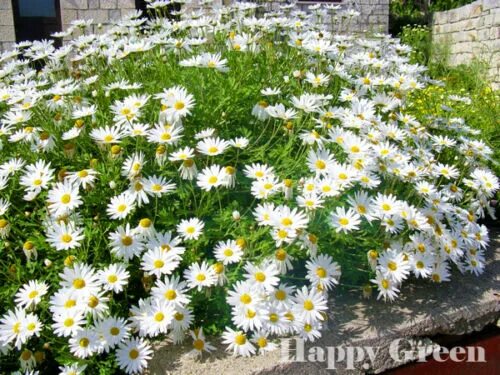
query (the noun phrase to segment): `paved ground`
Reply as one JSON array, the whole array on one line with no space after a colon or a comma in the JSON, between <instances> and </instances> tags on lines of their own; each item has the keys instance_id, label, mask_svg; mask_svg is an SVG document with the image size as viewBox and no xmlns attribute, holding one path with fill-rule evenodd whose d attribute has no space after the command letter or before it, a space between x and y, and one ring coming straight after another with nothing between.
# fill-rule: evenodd
<instances>
[{"instance_id":1,"label":"paved ground","mask_svg":"<svg viewBox=\"0 0 500 375\"><path fill-rule=\"evenodd\" d=\"M420 281L402 288L402 298L392 304L374 300L363 300L357 295L348 294L337 296L331 301L328 324L328 328L323 334L323 338L311 345L325 347L348 345L353 346L373 346L377 352L375 361L366 361L366 368L361 367L364 361L357 363L358 370L347 372L352 373L373 372L377 373L403 364L405 362L396 362L389 354L390 343L401 337L401 349L409 349L413 344L422 347L422 339L432 347L432 342L425 338L438 334L461 334L479 330L487 324L497 321L500 316L500 292L499 288L500 270L500 230L490 234L492 238L487 269L481 277L455 274L451 282L438 286ZM280 350L265 355L251 358L236 358L226 355L222 347L214 354L198 361L188 358L185 354L190 348L160 344L150 364L150 374L216 375L235 374L239 375L254 374L327 374L333 372L326 370L327 362L284 362L280 360ZM345 373L346 362L336 363L336 373ZM309 347L305 346L305 354L309 353Z\"/></svg>"}]
</instances>

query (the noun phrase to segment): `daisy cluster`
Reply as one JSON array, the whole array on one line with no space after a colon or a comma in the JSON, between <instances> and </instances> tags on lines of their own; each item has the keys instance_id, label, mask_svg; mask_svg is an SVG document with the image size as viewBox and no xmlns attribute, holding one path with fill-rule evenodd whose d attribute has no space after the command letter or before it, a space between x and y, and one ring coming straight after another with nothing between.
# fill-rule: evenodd
<instances>
[{"instance_id":1,"label":"daisy cluster","mask_svg":"<svg viewBox=\"0 0 500 375\"><path fill-rule=\"evenodd\" d=\"M489 231L476 221L491 211L489 203L500 183L487 166L492 151L460 117L416 117L407 112L407 95L435 83L425 75L425 68L409 63L409 48L383 34L368 38L335 34L323 27L325 17L344 21L356 16L356 11L316 4L307 15L286 4L277 12L255 17L256 4L239 3L228 7L177 12L178 21L160 17L168 2L152 1L149 18L134 12L102 33L93 33L91 21L75 21L69 29L55 35L70 40L57 49L51 41L22 42L0 56L0 194L1 281L7 292L0 294L0 358L17 358L23 372L46 367L50 358L58 357L60 374L80 374L111 357L114 366L129 374L143 372L153 352L150 341L157 337L178 344L189 340L194 357L214 349L203 331L224 322L222 340L232 354L247 356L276 349L275 338L295 334L307 340L317 339L326 325L328 294L342 279L360 268L385 301L397 299L403 282L413 276L437 283L449 281L451 267L478 275L483 272ZM250 89L242 88L239 79L251 81Z\"/></svg>"}]
</instances>

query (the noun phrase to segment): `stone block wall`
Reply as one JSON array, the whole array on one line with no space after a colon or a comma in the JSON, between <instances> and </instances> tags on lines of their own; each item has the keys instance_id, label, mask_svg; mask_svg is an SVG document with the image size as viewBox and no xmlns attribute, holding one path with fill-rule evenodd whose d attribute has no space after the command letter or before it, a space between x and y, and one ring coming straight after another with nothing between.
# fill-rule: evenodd
<instances>
[{"instance_id":1,"label":"stone block wall","mask_svg":"<svg viewBox=\"0 0 500 375\"><path fill-rule=\"evenodd\" d=\"M0 51L8 49L14 44L16 40L15 36L14 21L12 6L12 2L9 0L0 0Z\"/></svg>"},{"instance_id":2,"label":"stone block wall","mask_svg":"<svg viewBox=\"0 0 500 375\"><path fill-rule=\"evenodd\" d=\"M118 20L123 16L128 13L135 10L135 0L60 0L61 8L61 21L63 30L67 29L72 21L78 19L93 19L94 23L94 28L96 28L98 23L105 26L114 20Z\"/></svg>"},{"instance_id":3,"label":"stone block wall","mask_svg":"<svg viewBox=\"0 0 500 375\"><path fill-rule=\"evenodd\" d=\"M135 0L60 0L61 14L61 24L63 30L67 29L72 21L78 19L94 19L94 32L97 31L97 24L108 25L111 20L116 20L135 9ZM344 8L349 3L355 2L355 8L361 13L359 17L354 18L350 24L348 31L357 32L388 32L389 8L389 0L342 0L338 3ZM14 26L14 20L11 0L0 0L0 51L8 49L16 42ZM307 11L308 7L318 3L317 1L302 1L298 0L297 8ZM277 9L279 5L285 2L282 0L273 0L269 4L268 10ZM216 7L224 4L228 4L233 0L216 0L213 5ZM329 28L328 20L325 20L325 27ZM194 0L194 7L192 3L191 7L196 8L196 0ZM331 2L324 2L324 4L336 4ZM334 33L340 30L333 29Z\"/></svg>"},{"instance_id":4,"label":"stone block wall","mask_svg":"<svg viewBox=\"0 0 500 375\"><path fill-rule=\"evenodd\" d=\"M94 29L100 23L106 26L113 20L118 20L127 13L135 10L135 0L60 0L61 21L62 29L67 29L72 21L78 19L94 19ZM0 0L0 51L9 49L16 41L14 23L12 4L12 0Z\"/></svg>"},{"instance_id":5,"label":"stone block wall","mask_svg":"<svg viewBox=\"0 0 500 375\"><path fill-rule=\"evenodd\" d=\"M360 16L356 17L349 26L349 31L352 32L364 33L377 32L388 33L389 23L389 4L390 0L355 0L355 8L360 12Z\"/></svg>"},{"instance_id":6,"label":"stone block wall","mask_svg":"<svg viewBox=\"0 0 500 375\"><path fill-rule=\"evenodd\" d=\"M327 5L340 5L342 9L350 8L352 7L361 13L359 16L354 18L349 24L347 29L340 30L333 28L333 32L347 32L363 33L372 32L378 32L387 33L389 24L389 0L341 0L337 2L325 1L310 1L298 0L297 4L297 8L307 12L309 7L310 6L319 3ZM272 0L270 8L273 9L278 9L279 5L284 3L284 1L276 0ZM324 22L327 29L331 27L331 20L325 18Z\"/></svg>"},{"instance_id":7,"label":"stone block wall","mask_svg":"<svg viewBox=\"0 0 500 375\"><path fill-rule=\"evenodd\" d=\"M452 66L470 62L475 57L485 61L489 63L489 76L495 89L500 88L500 0L478 0L468 5L443 12L436 12L433 16L432 34L434 43L445 45L449 50L449 62Z\"/></svg>"}]
</instances>

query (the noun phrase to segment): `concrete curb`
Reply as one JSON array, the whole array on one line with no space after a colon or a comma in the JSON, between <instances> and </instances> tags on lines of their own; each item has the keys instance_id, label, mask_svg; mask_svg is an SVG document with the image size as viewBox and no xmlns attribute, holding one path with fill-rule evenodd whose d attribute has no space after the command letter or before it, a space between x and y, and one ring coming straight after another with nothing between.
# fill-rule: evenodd
<instances>
[{"instance_id":1,"label":"concrete curb","mask_svg":"<svg viewBox=\"0 0 500 375\"><path fill-rule=\"evenodd\" d=\"M338 363L333 373L377 373L400 366L412 360L395 361L389 354L390 343L397 339L401 339L400 350L407 350L424 345L429 351L436 347L428 337L438 334L447 334L460 335L480 330L488 324L497 321L500 316L500 292L498 288L500 276L500 231L492 229L488 263L484 274L480 277L453 274L452 281L438 286L421 281L412 282L403 287L402 296L396 303L389 304L374 299L364 300L357 294L334 295L329 313L328 326L321 339L305 347L306 358L310 347L335 347L347 345L360 347L371 346L378 350L374 361L361 362L355 363L356 370L346 370L344 362ZM204 374L240 374L330 374L333 370L326 370L327 362L285 362L281 360L281 354L279 350L260 356L249 358L234 358L226 354L223 347L218 347L217 351L199 361L189 358L185 354L191 349L186 346L174 346L167 344L161 344L156 347L155 355L150 364L149 374Z\"/></svg>"}]
</instances>

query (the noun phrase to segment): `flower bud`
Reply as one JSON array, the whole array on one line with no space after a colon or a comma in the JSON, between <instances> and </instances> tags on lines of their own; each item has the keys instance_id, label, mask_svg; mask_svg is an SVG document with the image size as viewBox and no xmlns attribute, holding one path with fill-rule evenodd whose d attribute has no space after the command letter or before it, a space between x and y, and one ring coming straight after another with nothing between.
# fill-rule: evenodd
<instances>
[{"instance_id":1,"label":"flower bud","mask_svg":"<svg viewBox=\"0 0 500 375\"><path fill-rule=\"evenodd\" d=\"M363 286L362 293L364 299L368 299L371 298L373 289L371 285L367 284L368 285Z\"/></svg>"},{"instance_id":2,"label":"flower bud","mask_svg":"<svg viewBox=\"0 0 500 375\"><path fill-rule=\"evenodd\" d=\"M240 220L241 216L239 211L236 210L232 212L232 216L233 220L238 221Z\"/></svg>"}]
</instances>

